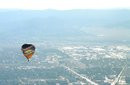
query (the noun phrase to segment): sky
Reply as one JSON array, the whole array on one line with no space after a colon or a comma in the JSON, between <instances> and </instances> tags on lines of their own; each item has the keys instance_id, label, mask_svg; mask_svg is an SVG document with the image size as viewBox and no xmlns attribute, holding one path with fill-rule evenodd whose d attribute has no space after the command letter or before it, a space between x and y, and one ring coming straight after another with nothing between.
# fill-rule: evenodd
<instances>
[{"instance_id":1,"label":"sky","mask_svg":"<svg viewBox=\"0 0 130 85\"><path fill-rule=\"evenodd\" d=\"M27 9L36 10L51 9L63 10L76 9L130 9L130 0L0 0L0 9L25 9L29 10Z\"/></svg>"}]
</instances>

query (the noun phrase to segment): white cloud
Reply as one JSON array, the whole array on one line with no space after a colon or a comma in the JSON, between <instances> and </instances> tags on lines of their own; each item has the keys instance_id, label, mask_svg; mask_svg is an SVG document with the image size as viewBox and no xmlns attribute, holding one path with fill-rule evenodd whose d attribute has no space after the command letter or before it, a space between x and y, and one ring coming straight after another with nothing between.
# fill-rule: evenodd
<instances>
[{"instance_id":1,"label":"white cloud","mask_svg":"<svg viewBox=\"0 0 130 85\"><path fill-rule=\"evenodd\" d=\"M74 9L102 9L117 8L128 8L129 10L130 6L130 1L128 0L0 0L0 8L7 8L22 9L40 9L38 10L47 9L57 9L61 10Z\"/></svg>"}]
</instances>

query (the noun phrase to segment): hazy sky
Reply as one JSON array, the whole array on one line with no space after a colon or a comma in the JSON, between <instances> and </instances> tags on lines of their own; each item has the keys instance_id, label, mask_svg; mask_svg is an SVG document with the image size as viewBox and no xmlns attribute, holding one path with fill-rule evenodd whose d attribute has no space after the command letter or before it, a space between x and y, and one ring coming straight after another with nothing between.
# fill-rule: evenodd
<instances>
[{"instance_id":1,"label":"hazy sky","mask_svg":"<svg viewBox=\"0 0 130 85\"><path fill-rule=\"evenodd\" d=\"M114 9L118 8L122 9L123 8L130 9L130 0L0 0L0 9L4 9L2 8L7 9L33 9L35 10L50 9L66 10L71 9L110 9L114 8Z\"/></svg>"}]
</instances>

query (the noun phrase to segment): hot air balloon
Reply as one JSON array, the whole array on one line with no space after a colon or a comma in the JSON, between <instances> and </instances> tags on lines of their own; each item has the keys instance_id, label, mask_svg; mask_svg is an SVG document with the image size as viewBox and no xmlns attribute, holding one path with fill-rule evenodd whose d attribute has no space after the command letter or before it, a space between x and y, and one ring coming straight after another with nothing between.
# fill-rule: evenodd
<instances>
[{"instance_id":1,"label":"hot air balloon","mask_svg":"<svg viewBox=\"0 0 130 85\"><path fill-rule=\"evenodd\" d=\"M29 60L33 55L35 52L35 46L31 44L23 44L21 49L24 55L28 60L29 62Z\"/></svg>"}]
</instances>

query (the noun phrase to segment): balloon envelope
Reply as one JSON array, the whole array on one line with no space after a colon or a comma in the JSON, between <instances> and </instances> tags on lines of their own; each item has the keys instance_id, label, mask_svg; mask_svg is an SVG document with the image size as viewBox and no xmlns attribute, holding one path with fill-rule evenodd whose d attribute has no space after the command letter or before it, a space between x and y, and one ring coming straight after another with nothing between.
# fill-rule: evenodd
<instances>
[{"instance_id":1,"label":"balloon envelope","mask_svg":"<svg viewBox=\"0 0 130 85\"><path fill-rule=\"evenodd\" d=\"M29 60L35 52L35 46L31 44L26 44L22 45L22 48L21 49L25 57Z\"/></svg>"}]
</instances>

